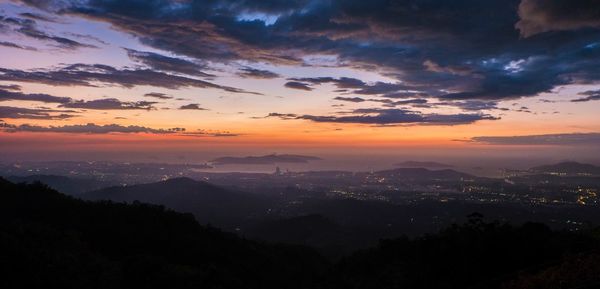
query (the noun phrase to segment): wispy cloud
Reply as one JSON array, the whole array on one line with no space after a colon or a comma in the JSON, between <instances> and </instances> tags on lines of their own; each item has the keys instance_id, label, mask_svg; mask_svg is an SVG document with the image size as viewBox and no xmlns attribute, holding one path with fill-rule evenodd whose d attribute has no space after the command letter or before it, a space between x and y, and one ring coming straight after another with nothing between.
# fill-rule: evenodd
<instances>
[{"instance_id":1,"label":"wispy cloud","mask_svg":"<svg viewBox=\"0 0 600 289\"><path fill-rule=\"evenodd\" d=\"M600 100L600 90L594 90L592 91L587 91L579 93L578 95L585 96L582 98L580 98L572 100L572 102L585 102L597 100Z\"/></svg>"},{"instance_id":2,"label":"wispy cloud","mask_svg":"<svg viewBox=\"0 0 600 289\"><path fill-rule=\"evenodd\" d=\"M76 116L76 111L70 110L37 109L25 108L5 106L0 106L0 118L11 119L36 119L55 120L66 119L71 118Z\"/></svg>"}]
</instances>

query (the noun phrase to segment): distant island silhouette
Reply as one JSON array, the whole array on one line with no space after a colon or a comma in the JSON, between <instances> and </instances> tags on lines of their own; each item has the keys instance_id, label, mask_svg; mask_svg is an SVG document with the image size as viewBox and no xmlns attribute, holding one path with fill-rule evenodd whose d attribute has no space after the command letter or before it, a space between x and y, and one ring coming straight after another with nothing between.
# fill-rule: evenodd
<instances>
[{"instance_id":1,"label":"distant island silhouette","mask_svg":"<svg viewBox=\"0 0 600 289\"><path fill-rule=\"evenodd\" d=\"M455 167L452 165L429 161L406 161L399 163L398 163L394 165L398 167L411 168L448 168Z\"/></svg>"}]
</instances>

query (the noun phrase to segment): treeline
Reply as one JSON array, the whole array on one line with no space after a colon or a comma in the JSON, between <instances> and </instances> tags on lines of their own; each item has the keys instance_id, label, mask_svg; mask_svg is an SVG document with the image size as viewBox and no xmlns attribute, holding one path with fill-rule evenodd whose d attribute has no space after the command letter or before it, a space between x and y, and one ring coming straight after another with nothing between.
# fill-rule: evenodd
<instances>
[{"instance_id":1,"label":"treeline","mask_svg":"<svg viewBox=\"0 0 600 289\"><path fill-rule=\"evenodd\" d=\"M0 178L0 288L295 288L500 288L505 289L528 288L598 288L600 280L600 243L597 231L575 232L556 232L543 225L531 223L516 227L505 224L484 222L481 216L472 215L468 223L451 227L439 233L414 239L402 238L381 241L378 247L357 252L334 263L328 261L311 248L280 244L270 244L248 240L199 224L192 215L173 212L163 207L136 203L130 205L108 202L87 202L68 197L40 184L13 184Z\"/></svg>"},{"instance_id":2,"label":"treeline","mask_svg":"<svg viewBox=\"0 0 600 289\"><path fill-rule=\"evenodd\" d=\"M539 223L529 223L516 227L495 222L487 223L482 220L481 215L473 214L467 224L453 226L435 235L429 235L415 239L402 238L381 241L378 247L358 252L335 265L326 288L433 288L437 289L464 288L546 289L557 288L600 288L600 268L599 241L596 234L592 231L584 233L556 232Z\"/></svg>"}]
</instances>

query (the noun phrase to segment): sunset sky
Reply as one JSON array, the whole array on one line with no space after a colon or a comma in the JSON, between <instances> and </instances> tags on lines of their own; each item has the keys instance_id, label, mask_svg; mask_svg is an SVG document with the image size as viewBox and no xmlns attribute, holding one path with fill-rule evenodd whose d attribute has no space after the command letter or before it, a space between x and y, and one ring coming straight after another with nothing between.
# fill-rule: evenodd
<instances>
[{"instance_id":1,"label":"sunset sky","mask_svg":"<svg viewBox=\"0 0 600 289\"><path fill-rule=\"evenodd\" d=\"M520 151L523 155L541 150L551 154L565 151L565 159L600 151L600 9L595 1L493 0L369 0L197 0L42 0L0 1L0 158L27 155L59 159L73 156L94 158L112 154L125 157L141 153L175 157L178 151L209 157L212 152L240 155L270 153L344 153L357 155L382 152L439 156L446 153L459 154Z\"/></svg>"}]
</instances>

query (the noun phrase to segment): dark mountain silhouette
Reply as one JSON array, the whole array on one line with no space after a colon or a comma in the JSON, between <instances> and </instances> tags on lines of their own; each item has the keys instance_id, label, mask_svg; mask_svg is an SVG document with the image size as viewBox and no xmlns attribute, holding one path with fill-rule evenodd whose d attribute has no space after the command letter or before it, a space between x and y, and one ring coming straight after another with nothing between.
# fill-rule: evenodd
<instances>
[{"instance_id":1,"label":"dark mountain silhouette","mask_svg":"<svg viewBox=\"0 0 600 289\"><path fill-rule=\"evenodd\" d=\"M175 178L160 182L127 186L115 186L87 193L81 197L90 200L107 200L130 203L136 201L152 204L162 205L180 212L193 213L201 223L219 226L230 230L243 227L246 221L263 216L271 205L271 201L265 197L226 189L201 181L197 181L187 178Z\"/></svg>"},{"instance_id":2,"label":"dark mountain silhouette","mask_svg":"<svg viewBox=\"0 0 600 289\"><path fill-rule=\"evenodd\" d=\"M349 220L336 214L323 211L311 211L310 205L307 205L306 210L300 209L301 212L310 212L312 214L286 218L266 220L252 227L246 232L245 236L252 239L281 243L305 245L315 248L323 255L331 260L337 260L349 254L358 249L363 249L377 244L378 240L384 237L397 236L404 233L394 229L395 234L390 234L389 228L383 228L375 224L372 228L367 225L362 226L363 222L352 220L341 225L332 219L335 218L341 222ZM370 218L374 215L363 215L364 218ZM360 211L355 217L360 218ZM332 218L323 216L330 215ZM368 206L367 202L362 204Z\"/></svg>"},{"instance_id":3,"label":"dark mountain silhouette","mask_svg":"<svg viewBox=\"0 0 600 289\"><path fill-rule=\"evenodd\" d=\"M564 162L552 165L547 165L534 167L529 170L537 173L563 173L567 175L575 175L584 174L595 175L600 176L600 166L590 165L592 164L586 164L575 162Z\"/></svg>"},{"instance_id":4,"label":"dark mountain silhouette","mask_svg":"<svg viewBox=\"0 0 600 289\"><path fill-rule=\"evenodd\" d=\"M383 177L400 178L404 180L411 181L418 181L447 180L458 181L462 179L473 179L477 178L477 177L450 169L436 170L432 170L425 168L398 168L396 169L380 171L376 172L375 175Z\"/></svg>"},{"instance_id":5,"label":"dark mountain silhouette","mask_svg":"<svg viewBox=\"0 0 600 289\"><path fill-rule=\"evenodd\" d=\"M299 216L280 219L266 220L251 228L246 233L245 237L273 242L305 245L318 248L320 252L331 258L336 258L348 252L347 241L348 233L345 228L325 217L317 214Z\"/></svg>"},{"instance_id":6,"label":"dark mountain silhouette","mask_svg":"<svg viewBox=\"0 0 600 289\"><path fill-rule=\"evenodd\" d=\"M407 168L449 168L454 167L451 165L442 163L427 161L406 161L399 163L395 164L395 166Z\"/></svg>"},{"instance_id":7,"label":"dark mountain silhouette","mask_svg":"<svg viewBox=\"0 0 600 289\"><path fill-rule=\"evenodd\" d=\"M516 280L509 282L505 289L526 289L549 288L567 288L590 289L600 288L600 280L598 277L600 273L600 252L596 252L589 254L575 254L568 256L560 263L538 272L523 274Z\"/></svg>"},{"instance_id":8,"label":"dark mountain silhouette","mask_svg":"<svg viewBox=\"0 0 600 289\"><path fill-rule=\"evenodd\" d=\"M200 226L191 215L166 210L162 207L137 203L132 205L118 204L107 202L86 202L63 195L41 184L15 185L0 178L0 287L5 288L305 288L325 264L322 258L312 250L299 246L269 245L245 240L209 227Z\"/></svg>"},{"instance_id":9,"label":"dark mountain silhouette","mask_svg":"<svg viewBox=\"0 0 600 289\"><path fill-rule=\"evenodd\" d=\"M464 288L496 289L503 288L594 288L598 287L572 287L562 286L569 284L578 285L573 279L573 275L586 278L579 284L598 285L600 280L600 267L572 267L566 268L565 257L586 252L593 252L599 248L598 240L588 235L552 231L542 224L530 223L517 227L495 223L486 223L479 219L475 218L465 225L451 227L435 235L429 235L415 239L401 238L383 241L375 248L358 252L338 263L328 275L329 281L325 288L371 288L386 289L390 288L439 289ZM552 268L559 263L562 271L547 271L548 276L552 282L536 282L552 286L537 287L524 278L519 279L519 283L512 281L527 272L537 272L548 267ZM505 287L508 283L526 285ZM593 263L589 261L576 263L583 265ZM550 275L551 272L559 272L564 275ZM594 264L598 264L598 259L594 259Z\"/></svg>"},{"instance_id":10,"label":"dark mountain silhouette","mask_svg":"<svg viewBox=\"0 0 600 289\"><path fill-rule=\"evenodd\" d=\"M258 156L236 157L222 157L212 160L211 163L217 165L239 164L250 165L263 165L267 164L288 163L305 163L316 160L320 160L322 159L317 157L311 156L295 155L287 154L271 154L273 155Z\"/></svg>"},{"instance_id":11,"label":"dark mountain silhouette","mask_svg":"<svg viewBox=\"0 0 600 289\"><path fill-rule=\"evenodd\" d=\"M86 192L99 189L110 186L115 184L109 182L105 182L94 179L75 178L55 175L31 175L29 176L8 176L6 179L14 183L29 183L40 182L45 184L56 190L69 195L79 195Z\"/></svg>"},{"instance_id":12,"label":"dark mountain silhouette","mask_svg":"<svg viewBox=\"0 0 600 289\"><path fill-rule=\"evenodd\" d=\"M385 202L355 200L351 199L339 200L306 200L301 204L286 207L286 213L290 215L320 215L338 226L338 230L333 231L335 238L330 235L320 235L332 238L320 243L341 246L349 253L355 250L376 245L379 239L394 238L401 235L416 237L426 234L433 234L453 224L460 224L467 221L466 216L473 212L479 212L491 219L516 224L522 224L528 222L538 222L545 223L553 229L558 230L574 230L568 224L573 221L583 223L590 227L600 225L600 210L594 206L561 207L543 206L528 206L521 204L482 204L478 203L425 201L411 204L392 204Z\"/></svg>"},{"instance_id":13,"label":"dark mountain silhouette","mask_svg":"<svg viewBox=\"0 0 600 289\"><path fill-rule=\"evenodd\" d=\"M340 229L339 225L328 219L320 215L312 214L314 215L308 215L276 220L265 221L254 229L255 233L262 236L270 235L269 240L287 243L295 243L299 242L307 244L320 235L330 234Z\"/></svg>"},{"instance_id":14,"label":"dark mountain silhouette","mask_svg":"<svg viewBox=\"0 0 600 289\"><path fill-rule=\"evenodd\" d=\"M390 288L440 289L453 288L491 289L510 288L596 288L600 281L600 244L598 230L573 232L551 230L543 224L528 223L518 226L484 221L480 214L472 214L465 225L453 225L437 234L413 238L402 237L380 241L377 247L359 251L333 264L327 262L312 249L299 245L270 244L242 239L214 228L200 225L191 214L177 213L156 205L82 201L59 193L41 184L13 184L0 177L0 288L260 288L320 289L327 288L385 289ZM286 223L308 232L336 231L338 226L327 218L315 214L271 223L271 229L286 231ZM184 179L171 181L178 185L213 186ZM298 238L311 235L287 230L292 234L299 234Z\"/></svg>"}]
</instances>

